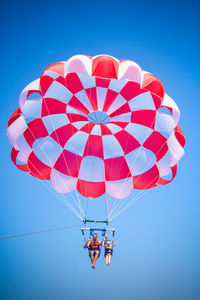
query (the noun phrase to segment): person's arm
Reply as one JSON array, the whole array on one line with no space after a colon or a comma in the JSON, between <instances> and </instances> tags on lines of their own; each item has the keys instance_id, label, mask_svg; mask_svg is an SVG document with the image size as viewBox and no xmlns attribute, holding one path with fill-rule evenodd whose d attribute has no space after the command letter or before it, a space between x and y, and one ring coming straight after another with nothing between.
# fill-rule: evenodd
<instances>
[{"instance_id":1,"label":"person's arm","mask_svg":"<svg viewBox=\"0 0 200 300\"><path fill-rule=\"evenodd\" d=\"M117 246L116 242L115 242L113 238L112 242L113 240L113 247Z\"/></svg>"},{"instance_id":2,"label":"person's arm","mask_svg":"<svg viewBox=\"0 0 200 300\"><path fill-rule=\"evenodd\" d=\"M88 248L90 243L90 236L84 246L84 248Z\"/></svg>"}]
</instances>

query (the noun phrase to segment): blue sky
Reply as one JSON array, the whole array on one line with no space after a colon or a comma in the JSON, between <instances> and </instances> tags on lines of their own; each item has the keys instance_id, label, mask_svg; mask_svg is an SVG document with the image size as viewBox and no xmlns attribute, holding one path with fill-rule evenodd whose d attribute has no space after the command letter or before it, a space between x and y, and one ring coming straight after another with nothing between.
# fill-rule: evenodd
<instances>
[{"instance_id":1,"label":"blue sky","mask_svg":"<svg viewBox=\"0 0 200 300\"><path fill-rule=\"evenodd\" d=\"M9 235L68 225L75 225L81 223L58 200L35 179L17 170L10 160L10 145L5 133L9 116L18 107L18 97L22 89L30 82L38 77L46 66L57 61L65 60L75 54L87 54L93 56L99 54L106 54L135 61L144 69L159 77L165 86L165 90L177 103L181 111L180 125L186 137L186 154L179 165L177 177L170 185L151 191L127 211L114 221L112 226L117 228L116 240L118 244L113 259L111 268L106 268L103 256L99 259L95 272L90 267L87 252L82 249L83 242L79 228L10 240L0 241L0 291L1 299L88 299L100 299L121 298L141 300L174 299L200 299L198 280L200 274L199 241L199 220L198 181L199 147L198 132L199 118L199 25L199 5L197 1L170 1L166 2L156 1L98 1L62 1L35 2L10 1L1 5L1 84L0 175L1 184L0 195L1 202L0 217L0 236Z\"/></svg>"}]
</instances>

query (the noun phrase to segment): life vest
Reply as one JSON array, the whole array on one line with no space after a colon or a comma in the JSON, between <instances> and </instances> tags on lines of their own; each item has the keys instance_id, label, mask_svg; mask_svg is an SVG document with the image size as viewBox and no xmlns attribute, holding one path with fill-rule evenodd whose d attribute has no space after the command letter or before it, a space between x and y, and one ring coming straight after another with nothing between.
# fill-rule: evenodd
<instances>
[{"instance_id":1,"label":"life vest","mask_svg":"<svg viewBox=\"0 0 200 300\"><path fill-rule=\"evenodd\" d=\"M99 240L93 241L95 240L91 240L89 244L89 248L88 246L89 250L100 250L100 241Z\"/></svg>"}]
</instances>

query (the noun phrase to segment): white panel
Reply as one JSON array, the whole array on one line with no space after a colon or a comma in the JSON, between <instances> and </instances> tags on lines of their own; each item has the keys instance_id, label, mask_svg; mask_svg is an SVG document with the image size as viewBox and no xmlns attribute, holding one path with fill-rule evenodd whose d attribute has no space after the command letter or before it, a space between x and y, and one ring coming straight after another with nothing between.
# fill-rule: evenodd
<instances>
[{"instance_id":1,"label":"white panel","mask_svg":"<svg viewBox=\"0 0 200 300\"><path fill-rule=\"evenodd\" d=\"M35 141L34 144L35 145L34 152L36 156L37 156L39 160L48 166L53 167L53 166L62 152L63 150L63 148L53 139L49 136L48 137L38 140Z\"/></svg>"},{"instance_id":2,"label":"white panel","mask_svg":"<svg viewBox=\"0 0 200 300\"><path fill-rule=\"evenodd\" d=\"M148 127L138 124L129 123L125 128L125 130L131 134L131 135L137 139L140 144L143 144L148 137L150 136L153 131L153 130Z\"/></svg>"},{"instance_id":3,"label":"white panel","mask_svg":"<svg viewBox=\"0 0 200 300\"><path fill-rule=\"evenodd\" d=\"M96 135L101 136L101 125L95 125L92 130L90 134L92 135Z\"/></svg>"},{"instance_id":4,"label":"white panel","mask_svg":"<svg viewBox=\"0 0 200 300\"><path fill-rule=\"evenodd\" d=\"M133 187L133 183L132 178L126 178L126 179L114 181L106 181L106 192L111 196L118 199L123 199L129 196L132 191Z\"/></svg>"},{"instance_id":5,"label":"white panel","mask_svg":"<svg viewBox=\"0 0 200 300\"><path fill-rule=\"evenodd\" d=\"M77 178L71 177L64 174L54 169L52 169L51 176L51 181L52 185L57 192L62 193L70 193L75 190L76 190Z\"/></svg>"},{"instance_id":6,"label":"white panel","mask_svg":"<svg viewBox=\"0 0 200 300\"><path fill-rule=\"evenodd\" d=\"M98 87L96 88L97 94L97 102L98 110L101 111L103 110L103 107L104 105L107 92L108 89L106 88Z\"/></svg>"},{"instance_id":7,"label":"white panel","mask_svg":"<svg viewBox=\"0 0 200 300\"><path fill-rule=\"evenodd\" d=\"M28 91L33 90L35 90L36 93L39 89L40 91L40 78L37 79L33 81L24 88L20 95L19 104L20 102L20 108L22 109L23 106L26 100L27 95Z\"/></svg>"},{"instance_id":8,"label":"white panel","mask_svg":"<svg viewBox=\"0 0 200 300\"><path fill-rule=\"evenodd\" d=\"M65 149L81 156L83 155L86 143L88 139L89 134L86 133L81 131L79 131L74 134L73 135L67 142L64 147Z\"/></svg>"},{"instance_id":9,"label":"white panel","mask_svg":"<svg viewBox=\"0 0 200 300\"><path fill-rule=\"evenodd\" d=\"M112 123L104 125L109 128L112 133L114 134L122 130L122 128L121 127L114 124L110 124Z\"/></svg>"},{"instance_id":10,"label":"white panel","mask_svg":"<svg viewBox=\"0 0 200 300\"><path fill-rule=\"evenodd\" d=\"M90 122L84 121L80 121L76 122L73 122L73 126L77 129L79 130L81 128L85 125L89 123Z\"/></svg>"},{"instance_id":11,"label":"white panel","mask_svg":"<svg viewBox=\"0 0 200 300\"><path fill-rule=\"evenodd\" d=\"M164 106L169 107L173 109L173 113L172 113L174 121L175 121L175 127L178 123L180 118L180 113L179 109L177 105L173 100L174 99L170 98L167 94L164 94L163 103L162 101L162 106Z\"/></svg>"},{"instance_id":12,"label":"white panel","mask_svg":"<svg viewBox=\"0 0 200 300\"><path fill-rule=\"evenodd\" d=\"M27 100L24 104L22 108L22 113L25 118L28 117L37 117L35 118L41 117L41 113L42 99L38 99L40 100Z\"/></svg>"},{"instance_id":13,"label":"white panel","mask_svg":"<svg viewBox=\"0 0 200 300\"><path fill-rule=\"evenodd\" d=\"M74 72L79 73L85 73L91 75L92 64L92 60L88 57L84 55L75 55L68 59L65 65L65 75L68 73Z\"/></svg>"},{"instance_id":14,"label":"white panel","mask_svg":"<svg viewBox=\"0 0 200 300\"><path fill-rule=\"evenodd\" d=\"M43 76L48 76L54 79L56 79L61 76L61 75L57 73L54 71L46 70L43 74Z\"/></svg>"},{"instance_id":15,"label":"white panel","mask_svg":"<svg viewBox=\"0 0 200 300\"><path fill-rule=\"evenodd\" d=\"M19 138L24 132L28 127L25 121L23 116L21 116L13 122L8 128L6 132L7 132L7 135L12 145L13 147Z\"/></svg>"},{"instance_id":16,"label":"white panel","mask_svg":"<svg viewBox=\"0 0 200 300\"><path fill-rule=\"evenodd\" d=\"M92 77L87 74L82 73L78 73L78 75L84 88L85 89L89 88L96 87L95 77Z\"/></svg>"},{"instance_id":17,"label":"white panel","mask_svg":"<svg viewBox=\"0 0 200 300\"><path fill-rule=\"evenodd\" d=\"M17 143L17 147L14 148L17 148L20 152L18 154L17 158L21 161L25 163L26 163L29 156L32 151L32 149L28 144L24 137L24 135L21 135L18 140Z\"/></svg>"},{"instance_id":18,"label":"white panel","mask_svg":"<svg viewBox=\"0 0 200 300\"><path fill-rule=\"evenodd\" d=\"M106 136L102 136L103 146L104 157L105 159L112 158L125 155L119 143L116 138L112 135L104 135Z\"/></svg>"},{"instance_id":19,"label":"white panel","mask_svg":"<svg viewBox=\"0 0 200 300\"><path fill-rule=\"evenodd\" d=\"M122 89L127 83L128 81L124 79L116 80L117 79L113 79L110 81L109 88L110 89L119 93Z\"/></svg>"},{"instance_id":20,"label":"white panel","mask_svg":"<svg viewBox=\"0 0 200 300\"><path fill-rule=\"evenodd\" d=\"M81 91L75 94L75 95L80 101L89 111L90 112L94 111L93 110L93 109L89 100L85 91L86 90L81 90Z\"/></svg>"},{"instance_id":21,"label":"white panel","mask_svg":"<svg viewBox=\"0 0 200 300\"><path fill-rule=\"evenodd\" d=\"M140 147L131 152L125 156L127 163L131 172L132 176L135 176L143 173L152 168L156 162L156 158L154 154L151 151L144 148Z\"/></svg>"},{"instance_id":22,"label":"white panel","mask_svg":"<svg viewBox=\"0 0 200 300\"><path fill-rule=\"evenodd\" d=\"M43 117L42 116L42 120L49 134L49 135L55 130L60 127L61 127L70 123L68 118L66 114L53 114L55 115L51 115Z\"/></svg>"},{"instance_id":23,"label":"white panel","mask_svg":"<svg viewBox=\"0 0 200 300\"><path fill-rule=\"evenodd\" d=\"M131 112L123 114L110 118L111 122L131 122Z\"/></svg>"},{"instance_id":24,"label":"white panel","mask_svg":"<svg viewBox=\"0 0 200 300\"><path fill-rule=\"evenodd\" d=\"M87 115L79 110L74 108L75 107L73 107L69 105L67 105L66 113L71 114L76 114L84 116L88 117L87 116Z\"/></svg>"},{"instance_id":25,"label":"white panel","mask_svg":"<svg viewBox=\"0 0 200 300\"><path fill-rule=\"evenodd\" d=\"M84 157L82 161L79 173L79 178L86 181L93 182L102 182L105 180L104 161L101 159L97 157L91 156L86 156L88 157Z\"/></svg>"},{"instance_id":26,"label":"white panel","mask_svg":"<svg viewBox=\"0 0 200 300\"><path fill-rule=\"evenodd\" d=\"M172 132L175 126L174 120L173 120L172 116L165 114L161 112L157 111L156 115L155 126L155 130L159 131L160 132L165 132L169 134Z\"/></svg>"},{"instance_id":27,"label":"white panel","mask_svg":"<svg viewBox=\"0 0 200 300\"><path fill-rule=\"evenodd\" d=\"M149 92L138 95L128 102L131 111L146 110L148 109L152 110L156 110L155 105L150 92Z\"/></svg>"},{"instance_id":28,"label":"white panel","mask_svg":"<svg viewBox=\"0 0 200 300\"><path fill-rule=\"evenodd\" d=\"M68 89L58 82L57 81L53 81L53 82L50 86L46 93L45 92L44 98L51 98L56 99L62 102L67 103L68 103L70 99L71 99L73 95L72 94Z\"/></svg>"},{"instance_id":29,"label":"white panel","mask_svg":"<svg viewBox=\"0 0 200 300\"><path fill-rule=\"evenodd\" d=\"M107 112L108 116L109 115L115 111L119 108L126 103L128 102L120 95L118 95L115 100L110 107Z\"/></svg>"},{"instance_id":30,"label":"white panel","mask_svg":"<svg viewBox=\"0 0 200 300\"><path fill-rule=\"evenodd\" d=\"M184 150L180 144L175 136L174 132L169 138L167 141L167 142L169 149L170 152L175 161L177 162L181 159L184 154Z\"/></svg>"},{"instance_id":31,"label":"white panel","mask_svg":"<svg viewBox=\"0 0 200 300\"><path fill-rule=\"evenodd\" d=\"M122 78L130 80L138 83L141 84L143 78L143 74L141 68L135 62L131 61L124 61L119 64L119 68L118 77L120 79Z\"/></svg>"}]
</instances>

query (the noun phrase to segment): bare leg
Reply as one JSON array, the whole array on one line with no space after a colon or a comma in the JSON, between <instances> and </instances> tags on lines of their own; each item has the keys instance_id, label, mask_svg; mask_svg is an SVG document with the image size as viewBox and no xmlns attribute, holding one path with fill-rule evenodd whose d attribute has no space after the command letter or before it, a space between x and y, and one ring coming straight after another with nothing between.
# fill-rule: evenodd
<instances>
[{"instance_id":1,"label":"bare leg","mask_svg":"<svg viewBox=\"0 0 200 300\"><path fill-rule=\"evenodd\" d=\"M106 255L106 266L108 266L108 255Z\"/></svg>"},{"instance_id":2,"label":"bare leg","mask_svg":"<svg viewBox=\"0 0 200 300\"><path fill-rule=\"evenodd\" d=\"M111 261L111 255L108 255L108 265L110 265Z\"/></svg>"},{"instance_id":3,"label":"bare leg","mask_svg":"<svg viewBox=\"0 0 200 300\"><path fill-rule=\"evenodd\" d=\"M90 251L90 257L92 265L93 267L94 256L94 252L92 251Z\"/></svg>"},{"instance_id":4,"label":"bare leg","mask_svg":"<svg viewBox=\"0 0 200 300\"><path fill-rule=\"evenodd\" d=\"M95 268L95 264L99 256L99 251L96 251L93 262L92 267Z\"/></svg>"}]
</instances>

